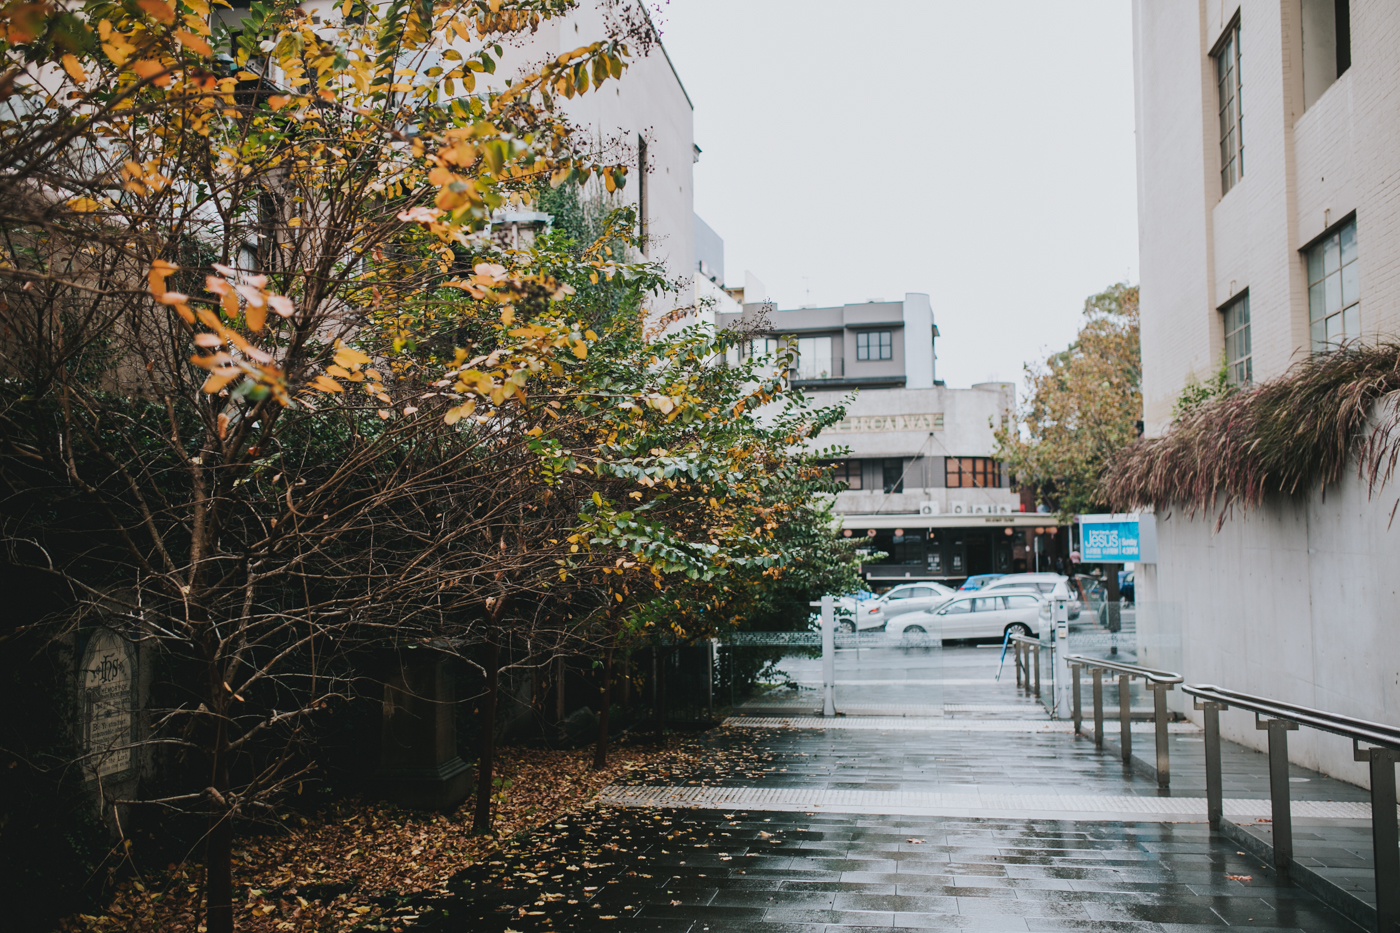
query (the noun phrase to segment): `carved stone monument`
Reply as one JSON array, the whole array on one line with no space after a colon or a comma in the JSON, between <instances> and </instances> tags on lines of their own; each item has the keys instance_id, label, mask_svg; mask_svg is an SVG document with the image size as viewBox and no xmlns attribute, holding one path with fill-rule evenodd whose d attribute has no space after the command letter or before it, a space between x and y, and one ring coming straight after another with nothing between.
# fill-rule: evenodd
<instances>
[{"instance_id":1,"label":"carved stone monument","mask_svg":"<svg viewBox=\"0 0 1400 933\"><path fill-rule=\"evenodd\" d=\"M136 682L134 654L126 641L108 629L100 629L92 636L86 648L79 673L81 685L83 760L84 772L93 780L119 779L132 770L134 761L132 750Z\"/></svg>"}]
</instances>

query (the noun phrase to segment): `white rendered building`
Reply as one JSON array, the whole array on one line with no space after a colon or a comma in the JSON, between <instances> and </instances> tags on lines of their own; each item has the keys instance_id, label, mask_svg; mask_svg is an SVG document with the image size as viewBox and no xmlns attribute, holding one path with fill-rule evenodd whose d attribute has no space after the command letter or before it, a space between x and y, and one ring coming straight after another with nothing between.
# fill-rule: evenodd
<instances>
[{"instance_id":1,"label":"white rendered building","mask_svg":"<svg viewBox=\"0 0 1400 933\"><path fill-rule=\"evenodd\" d=\"M847 536L868 539L871 547L889 556L863 568L870 585L876 588L898 582L932 580L956 584L971 574L1052 569L1055 556L1067 546L1052 516L1026 512L1004 465L996 460L994 430L1012 415L1016 401L1013 383L983 383L967 389L949 388L935 378L937 332L928 294L909 293L903 300L790 310L766 309L770 336L755 339L747 352L762 353L794 341L801 355L792 382L822 406L847 401L847 417L816 439L814 447L849 447L848 456L836 463L837 475L849 488L837 495L834 507ZM760 314L760 305L750 302L739 312L718 314L720 327Z\"/></svg>"}]
</instances>

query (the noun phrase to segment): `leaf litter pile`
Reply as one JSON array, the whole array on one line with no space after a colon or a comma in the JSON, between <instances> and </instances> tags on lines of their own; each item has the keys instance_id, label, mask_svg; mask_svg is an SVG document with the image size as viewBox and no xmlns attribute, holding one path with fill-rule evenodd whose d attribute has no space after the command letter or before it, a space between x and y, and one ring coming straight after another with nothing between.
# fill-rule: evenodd
<instances>
[{"instance_id":1,"label":"leaf litter pile","mask_svg":"<svg viewBox=\"0 0 1400 933\"><path fill-rule=\"evenodd\" d=\"M501 748L496 771L505 781L496 801L495 837L471 835L472 799L450 815L403 809L371 800L348 797L309 817L286 815L279 831L242 837L235 844L235 906L238 929L252 931L402 930L414 921L425 897L448 895L450 879L476 864L492 861L506 839L515 859L526 858L515 842L575 809L595 820L611 810L584 805L608 784L711 783L723 774L758 777L776 770L771 754L731 730L721 729L724 741L712 742L713 736L672 736L663 744L616 744L607 770L588 771L593 748L562 751ZM59 928L66 933L118 930L201 933L201 869L194 863L122 881L102 914L78 914L65 919Z\"/></svg>"}]
</instances>

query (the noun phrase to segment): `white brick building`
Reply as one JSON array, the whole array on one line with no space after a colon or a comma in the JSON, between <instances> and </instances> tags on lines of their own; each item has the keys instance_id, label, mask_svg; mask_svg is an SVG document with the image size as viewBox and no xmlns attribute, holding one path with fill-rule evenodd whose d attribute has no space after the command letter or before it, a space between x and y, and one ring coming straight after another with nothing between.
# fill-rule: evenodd
<instances>
[{"instance_id":1,"label":"white brick building","mask_svg":"<svg viewBox=\"0 0 1400 933\"><path fill-rule=\"evenodd\" d=\"M1261 381L1281 375L1292 363L1341 341L1400 335L1400 3L1384 0L1134 0L1144 413L1149 436L1169 429L1174 403L1190 380L1209 378L1225 360L1235 381ZM1400 722L1400 631L1394 626L1400 529L1387 530L1394 489L1375 498L1351 475L1336 488L1272 501L1247 515L1232 514L1216 534L1214 514L1190 517L1181 509L1159 510L1159 564L1141 568L1137 580L1142 663L1180 670L1187 678L1373 720ZM1366 780L1347 743L1305 729L1290 740L1293 759L1360 782ZM1247 715L1232 713L1222 723L1228 737L1258 747L1264 741Z\"/></svg>"}]
</instances>

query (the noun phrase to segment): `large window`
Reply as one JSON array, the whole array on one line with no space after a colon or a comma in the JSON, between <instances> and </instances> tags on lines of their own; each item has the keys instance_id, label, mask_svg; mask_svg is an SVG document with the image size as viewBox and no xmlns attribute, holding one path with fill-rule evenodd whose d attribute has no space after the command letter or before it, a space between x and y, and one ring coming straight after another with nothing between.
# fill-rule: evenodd
<instances>
[{"instance_id":1,"label":"large window","mask_svg":"<svg viewBox=\"0 0 1400 933\"><path fill-rule=\"evenodd\" d=\"M1223 308L1225 339L1225 353L1231 382L1236 385L1245 385L1252 382L1252 359L1249 296L1247 291Z\"/></svg>"},{"instance_id":2,"label":"large window","mask_svg":"<svg viewBox=\"0 0 1400 933\"><path fill-rule=\"evenodd\" d=\"M1002 486L1000 464L992 458L978 457L946 457L945 461L946 477L946 487L953 488L996 487Z\"/></svg>"},{"instance_id":3,"label":"large window","mask_svg":"<svg viewBox=\"0 0 1400 933\"><path fill-rule=\"evenodd\" d=\"M861 460L846 460L844 461L836 461L831 464L833 471L833 477L836 481L845 483L848 489L858 490L863 488L862 477Z\"/></svg>"},{"instance_id":4,"label":"large window","mask_svg":"<svg viewBox=\"0 0 1400 933\"><path fill-rule=\"evenodd\" d=\"M1351 52L1349 0L1301 0L1299 9L1302 40L1302 60L1304 107L1311 107L1341 75L1349 69L1351 62Z\"/></svg>"},{"instance_id":5,"label":"large window","mask_svg":"<svg viewBox=\"0 0 1400 933\"><path fill-rule=\"evenodd\" d=\"M864 331L856 333L856 354L857 360L890 360L892 356L892 331L886 330L878 331Z\"/></svg>"},{"instance_id":6,"label":"large window","mask_svg":"<svg viewBox=\"0 0 1400 933\"><path fill-rule=\"evenodd\" d=\"M1314 353L1327 352L1338 347L1345 339L1359 337L1359 287L1356 222L1354 218L1306 250L1311 345Z\"/></svg>"},{"instance_id":7,"label":"large window","mask_svg":"<svg viewBox=\"0 0 1400 933\"><path fill-rule=\"evenodd\" d=\"M1242 130L1239 25L1237 20L1226 33L1213 56L1217 81L1222 195L1229 191L1244 174Z\"/></svg>"},{"instance_id":8,"label":"large window","mask_svg":"<svg viewBox=\"0 0 1400 933\"><path fill-rule=\"evenodd\" d=\"M797 371L797 378L805 380L831 378L833 357L832 350L832 338L828 336L821 337L799 337L798 342L799 361Z\"/></svg>"}]
</instances>

